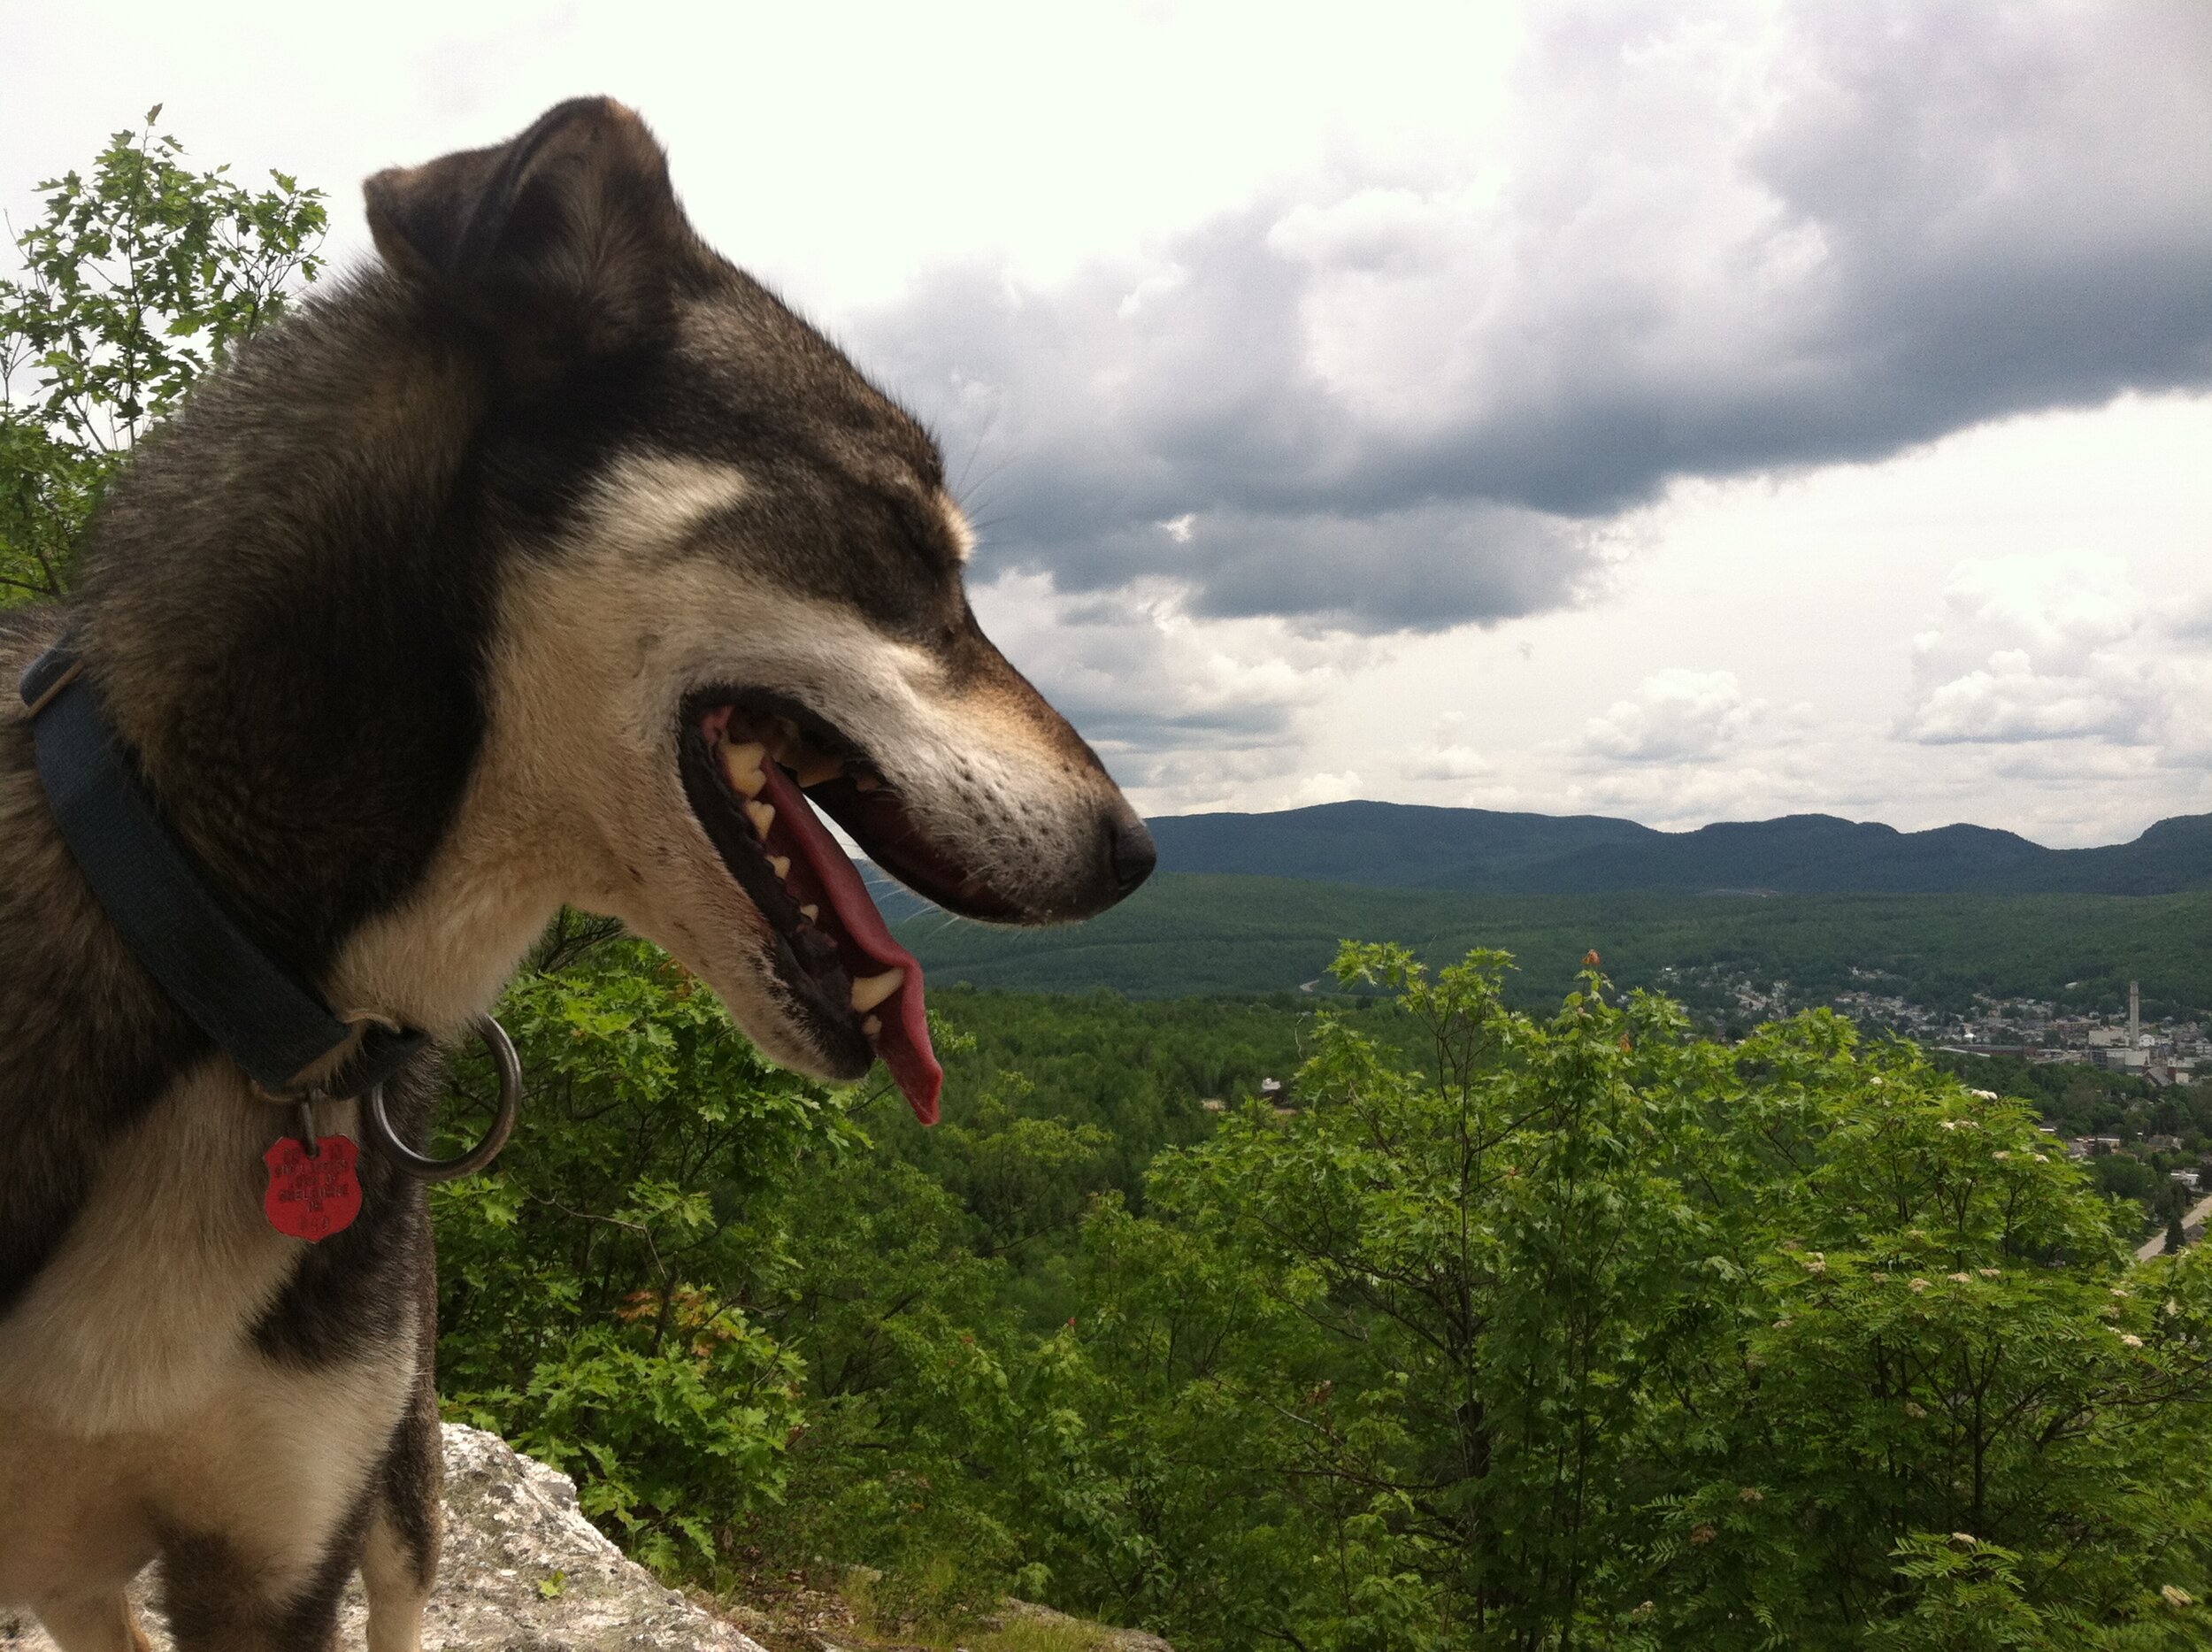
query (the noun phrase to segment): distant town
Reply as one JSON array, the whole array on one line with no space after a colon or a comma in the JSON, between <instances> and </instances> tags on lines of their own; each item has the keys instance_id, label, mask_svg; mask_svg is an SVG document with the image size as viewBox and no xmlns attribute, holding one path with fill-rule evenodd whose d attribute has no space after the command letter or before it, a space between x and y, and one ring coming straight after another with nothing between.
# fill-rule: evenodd
<instances>
[{"instance_id":1,"label":"distant town","mask_svg":"<svg viewBox=\"0 0 2212 1652\"><path fill-rule=\"evenodd\" d=\"M1933 1049L2020 1058L2037 1064L2075 1064L2141 1078L2156 1087L2186 1081L2212 1068L2212 1044L2201 1022L2168 1018L2147 1023L2142 1018L2139 983L2131 982L2125 1015L2064 1012L2055 1003L2032 999L1998 999L1977 993L1972 1011L1962 1014L1930 1008L1881 990L1884 972L1853 968L1851 975L1869 985L1833 995L1826 1006L1864 1026L1881 1029ZM1702 987L1709 1004L1712 986L1721 986L1743 1019L1753 1024L1816 1006L1795 997L1787 980L1760 985L1746 979L1717 980L1723 972L1712 967L1685 969L1668 966L1658 971L1662 987L1675 993Z\"/></svg>"},{"instance_id":2,"label":"distant town","mask_svg":"<svg viewBox=\"0 0 2212 1652\"><path fill-rule=\"evenodd\" d=\"M2083 1064L2139 1077L2157 1087L2186 1081L2212 1057L2201 1022L2165 1019L2147 1025L2142 1019L2139 985L2131 981L2129 1010L2124 1017L2062 1012L2054 1003L2030 999L1998 1000L1978 995L1974 1012L1962 1016L1928 1010L1870 988L1838 994L1831 1002L1835 1010L1859 1021L1877 1023L1932 1048L1950 1048L1978 1054L2013 1056L2040 1064Z\"/></svg>"},{"instance_id":3,"label":"distant town","mask_svg":"<svg viewBox=\"0 0 2212 1652\"><path fill-rule=\"evenodd\" d=\"M2097 1084L2087 1072L2070 1085L2055 1070L2043 1089L2047 1119L2071 1114L2074 1126L2047 1121L2042 1127L2071 1159L2093 1161L2108 1190L2136 1198L2154 1218L2170 1213L2189 1243L2202 1237L2212 1207L2212 1136L2202 1127L2200 1090L2177 1091L2212 1078L2212 1041L2202 1020L2143 1017L2139 983L2131 981L2124 1014L2076 1012L2049 1001L1974 995L1971 1010L1964 1014L1920 1004L1884 987L1896 979L1877 970L1853 968L1849 975L1862 984L1816 1001L1794 994L1790 981L1755 982L1718 965L1662 968L1659 983L1725 1033L1824 1004L1870 1032L1885 1032L1918 1043L1939 1057L2009 1058L2034 1069L2085 1068L2124 1082L2111 1088L2142 1099L2125 1104L2116 1094L2092 1110L2101 1122L2083 1129L2083 1110L2049 1105L2061 1088ZM2166 1245L2169 1235L2157 1232L2142 1249L2148 1255ZM2161 1090L2177 1091L2174 1106L2152 1104Z\"/></svg>"}]
</instances>

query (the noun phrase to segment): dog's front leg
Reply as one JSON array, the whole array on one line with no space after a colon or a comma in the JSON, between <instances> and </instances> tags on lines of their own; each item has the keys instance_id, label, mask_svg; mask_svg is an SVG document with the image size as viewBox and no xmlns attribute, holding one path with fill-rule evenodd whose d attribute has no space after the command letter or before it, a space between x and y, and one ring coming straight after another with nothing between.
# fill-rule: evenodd
<instances>
[{"instance_id":1,"label":"dog's front leg","mask_svg":"<svg viewBox=\"0 0 2212 1652\"><path fill-rule=\"evenodd\" d=\"M388 1512L380 1510L371 1530L361 1567L368 1606L366 1633L367 1652L421 1652L424 1614L435 1570L426 1571L403 1533Z\"/></svg>"},{"instance_id":2,"label":"dog's front leg","mask_svg":"<svg viewBox=\"0 0 2212 1652\"><path fill-rule=\"evenodd\" d=\"M388 1463L420 1406L417 1350L380 1341L360 1360L300 1369L265 1359L168 1443L176 1466L160 1514L162 1602L179 1652L330 1652L343 1588L364 1562L387 1503Z\"/></svg>"},{"instance_id":3,"label":"dog's front leg","mask_svg":"<svg viewBox=\"0 0 2212 1652\"><path fill-rule=\"evenodd\" d=\"M120 1592L88 1600L42 1601L34 1609L41 1625L61 1652L150 1652L150 1644L127 1598Z\"/></svg>"},{"instance_id":4,"label":"dog's front leg","mask_svg":"<svg viewBox=\"0 0 2212 1652\"><path fill-rule=\"evenodd\" d=\"M414 1400L401 1423L380 1476L378 1499L362 1561L362 1574L368 1603L367 1652L420 1652L424 1609L435 1579L442 1525L442 1441L426 1348Z\"/></svg>"},{"instance_id":5,"label":"dog's front leg","mask_svg":"<svg viewBox=\"0 0 2212 1652\"><path fill-rule=\"evenodd\" d=\"M303 1567L288 1556L278 1564L222 1534L176 1532L164 1542L161 1604L178 1652L334 1652L342 1587L358 1564L369 1512L365 1502L336 1531L327 1535L319 1558Z\"/></svg>"}]
</instances>

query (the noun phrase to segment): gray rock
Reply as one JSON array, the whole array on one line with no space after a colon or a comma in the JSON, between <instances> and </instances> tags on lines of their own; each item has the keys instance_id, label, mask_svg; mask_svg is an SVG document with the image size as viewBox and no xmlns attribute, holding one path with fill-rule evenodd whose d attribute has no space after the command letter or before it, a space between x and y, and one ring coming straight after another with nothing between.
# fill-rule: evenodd
<instances>
[{"instance_id":1,"label":"gray rock","mask_svg":"<svg viewBox=\"0 0 2212 1652\"><path fill-rule=\"evenodd\" d=\"M1041 1604L1009 1597L1002 1617L1006 1621L1025 1620L1063 1629L1075 1634L1087 1634L1099 1652L1175 1652L1169 1641L1141 1630L1115 1628L1080 1620Z\"/></svg>"},{"instance_id":2,"label":"gray rock","mask_svg":"<svg viewBox=\"0 0 2212 1652\"><path fill-rule=\"evenodd\" d=\"M425 1647L451 1652L763 1652L757 1642L663 1586L630 1561L581 1515L573 1481L480 1431L449 1424L444 1430L448 1527L440 1582L426 1615ZM29 1621L0 1617L0 1652L56 1652L51 1641ZM346 1598L339 1645L362 1646L365 1608L357 1579ZM172 1652L157 1615L146 1608L151 1580L142 1576L133 1590L158 1652Z\"/></svg>"}]
</instances>

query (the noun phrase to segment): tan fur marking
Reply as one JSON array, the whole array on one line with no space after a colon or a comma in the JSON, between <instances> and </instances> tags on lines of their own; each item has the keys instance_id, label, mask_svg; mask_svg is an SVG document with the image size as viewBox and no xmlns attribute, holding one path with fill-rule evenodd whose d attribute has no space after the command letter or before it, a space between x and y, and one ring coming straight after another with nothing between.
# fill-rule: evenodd
<instances>
[{"instance_id":1,"label":"tan fur marking","mask_svg":"<svg viewBox=\"0 0 2212 1652\"><path fill-rule=\"evenodd\" d=\"M87 1599L119 1591L152 1556L163 1529L219 1533L280 1597L310 1580L340 1525L357 1502L403 1408L415 1371L415 1337L410 1330L357 1365L305 1372L271 1364L244 1340L209 1340L215 1356L196 1387L196 1403L174 1410L154 1426L89 1430L82 1418L10 1401L0 1411L0 1485L12 1494L0 1506L0 1600ZM294 1452L272 1443L312 1441L315 1471L303 1474Z\"/></svg>"},{"instance_id":2,"label":"tan fur marking","mask_svg":"<svg viewBox=\"0 0 2212 1652\"><path fill-rule=\"evenodd\" d=\"M940 492L939 502L956 545L959 560L964 564L970 560L976 543L976 534L966 516L949 494Z\"/></svg>"},{"instance_id":3,"label":"tan fur marking","mask_svg":"<svg viewBox=\"0 0 2212 1652\"><path fill-rule=\"evenodd\" d=\"M415 1367L414 1338L403 1334L369 1364L306 1373L270 1364L253 1347L250 1331L287 1282L305 1246L274 1232L263 1216L261 1154L282 1126L276 1110L251 1100L234 1068L212 1059L173 1087L117 1147L63 1249L0 1327L0 1600L100 1597L120 1587L151 1558L163 1525L219 1531L277 1579L304 1582L360 1493L399 1417ZM291 1454L270 1441L314 1440L319 1471L303 1477ZM356 1110L349 1103L326 1108L323 1128L358 1136Z\"/></svg>"},{"instance_id":4,"label":"tan fur marking","mask_svg":"<svg viewBox=\"0 0 2212 1652\"><path fill-rule=\"evenodd\" d=\"M280 1599L308 1581L324 1559L338 1526L357 1507L406 1405L416 1367L417 1338L411 1326L357 1364L302 1374L255 1357L244 1360L220 1400L166 1443L170 1483L190 1489L191 1502L163 1509L168 1523L193 1529L219 1531L265 1579L269 1593ZM271 1441L309 1442L315 1471L303 1474L301 1455L270 1448Z\"/></svg>"},{"instance_id":5,"label":"tan fur marking","mask_svg":"<svg viewBox=\"0 0 2212 1652\"><path fill-rule=\"evenodd\" d=\"M65 1433L16 1408L0 1413L0 1602L31 1603L43 1617L58 1604L82 1610L116 1596L157 1553L157 1536L138 1496L140 1465L111 1438L90 1440Z\"/></svg>"},{"instance_id":6,"label":"tan fur marking","mask_svg":"<svg viewBox=\"0 0 2212 1652\"><path fill-rule=\"evenodd\" d=\"M49 1601L37 1610L40 1621L61 1652L150 1652L150 1644L127 1599L119 1592L93 1601Z\"/></svg>"},{"instance_id":7,"label":"tan fur marking","mask_svg":"<svg viewBox=\"0 0 2212 1652\"><path fill-rule=\"evenodd\" d=\"M283 1126L277 1109L252 1103L228 1061L210 1058L147 1112L113 1152L67 1241L0 1327L0 1437L12 1413L34 1410L84 1436L163 1429L202 1404L228 1379L237 1347L288 1279L303 1245L273 1231L264 1217L262 1153Z\"/></svg>"},{"instance_id":8,"label":"tan fur marking","mask_svg":"<svg viewBox=\"0 0 2212 1652\"><path fill-rule=\"evenodd\" d=\"M385 1517L380 1514L370 1532L360 1567L368 1606L366 1637L367 1652L420 1652L422 1642L422 1611L431 1592L416 1579L407 1549Z\"/></svg>"},{"instance_id":9,"label":"tan fur marking","mask_svg":"<svg viewBox=\"0 0 2212 1652\"><path fill-rule=\"evenodd\" d=\"M706 519L743 500L750 490L745 477L730 467L695 458L628 454L613 465L599 487L598 504L603 530L628 540L640 550L680 547Z\"/></svg>"}]
</instances>

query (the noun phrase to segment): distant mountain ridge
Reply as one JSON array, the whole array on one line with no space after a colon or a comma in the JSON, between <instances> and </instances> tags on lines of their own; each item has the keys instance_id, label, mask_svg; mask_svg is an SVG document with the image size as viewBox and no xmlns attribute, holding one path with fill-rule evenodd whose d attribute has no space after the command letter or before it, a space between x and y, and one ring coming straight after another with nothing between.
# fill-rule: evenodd
<instances>
[{"instance_id":1,"label":"distant mountain ridge","mask_svg":"<svg viewBox=\"0 0 2212 1652\"><path fill-rule=\"evenodd\" d=\"M1370 887L1521 895L1626 892L2093 894L2160 895L2212 889L2212 814L2161 819L2127 844L2054 850L2008 831L1960 824L1916 833L1819 813L1712 825L1676 834L1602 815L1561 816L1354 801L1266 813L1204 813L1150 819L1164 872L1267 876Z\"/></svg>"}]
</instances>

